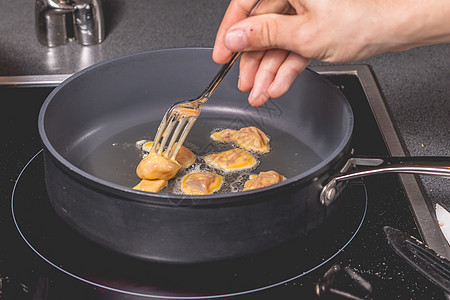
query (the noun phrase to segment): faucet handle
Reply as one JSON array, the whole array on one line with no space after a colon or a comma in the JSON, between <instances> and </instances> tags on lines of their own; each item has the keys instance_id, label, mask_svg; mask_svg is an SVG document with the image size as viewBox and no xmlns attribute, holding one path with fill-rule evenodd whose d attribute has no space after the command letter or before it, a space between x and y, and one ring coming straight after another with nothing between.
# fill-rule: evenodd
<instances>
[{"instance_id":1,"label":"faucet handle","mask_svg":"<svg viewBox=\"0 0 450 300\"><path fill-rule=\"evenodd\" d=\"M65 44L68 40L67 27L68 19L74 8L64 0L59 1L49 0L36 0L35 7L36 34L39 42L44 45L49 47L53 47Z\"/></svg>"},{"instance_id":2,"label":"faucet handle","mask_svg":"<svg viewBox=\"0 0 450 300\"><path fill-rule=\"evenodd\" d=\"M73 0L72 3L74 10L73 9L74 21L74 32L75 38L80 44L85 45L89 45L98 44L102 42L105 37L105 33L103 13L101 2L101 0Z\"/></svg>"}]
</instances>

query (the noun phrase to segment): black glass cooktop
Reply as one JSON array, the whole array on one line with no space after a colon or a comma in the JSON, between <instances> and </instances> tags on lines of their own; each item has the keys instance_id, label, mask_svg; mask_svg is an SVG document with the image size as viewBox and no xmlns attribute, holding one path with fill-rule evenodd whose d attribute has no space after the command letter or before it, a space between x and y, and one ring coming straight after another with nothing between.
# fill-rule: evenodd
<instances>
[{"instance_id":1,"label":"black glass cooktop","mask_svg":"<svg viewBox=\"0 0 450 300\"><path fill-rule=\"evenodd\" d=\"M190 266L168 265L143 262L108 251L76 234L56 215L48 200L44 184L41 145L37 129L37 116L42 103L53 87L0 87L0 93L4 108L0 112L3 142L0 147L2 157L1 172L0 231L0 299L218 299L445 299L441 291L396 255L387 243L382 230L383 226L389 225L415 236L421 237L410 209L410 204L398 176L394 174L374 176L351 181L344 192L344 204L333 217L307 237L254 256L227 262ZM327 72L325 76L341 90L350 101L355 115L355 128L352 145L356 155L385 156L389 154L359 78L356 74L334 74ZM318 281L322 291L317 292ZM354 281L360 276L363 281Z\"/></svg>"}]
</instances>

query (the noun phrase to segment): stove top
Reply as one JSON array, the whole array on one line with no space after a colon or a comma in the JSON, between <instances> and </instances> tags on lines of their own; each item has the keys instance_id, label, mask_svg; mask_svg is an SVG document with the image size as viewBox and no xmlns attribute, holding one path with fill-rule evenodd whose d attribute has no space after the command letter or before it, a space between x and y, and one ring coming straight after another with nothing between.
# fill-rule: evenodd
<instances>
[{"instance_id":1,"label":"stove top","mask_svg":"<svg viewBox=\"0 0 450 300\"><path fill-rule=\"evenodd\" d=\"M233 261L203 265L169 265L144 262L113 253L85 239L70 229L55 213L48 200L44 184L41 144L37 129L37 118L41 104L56 84L68 76L58 76L14 78L16 85L0 86L0 92L6 108L0 112L4 139L0 149L3 160L1 167L0 236L0 299L208 299L346 299L446 299L440 290L395 254L386 241L382 228L388 225L425 240L430 247L445 255L448 251L442 238L415 176L390 174L374 176L351 181L345 190L343 206L333 217L305 238L257 255ZM352 145L356 155L401 156L405 154L370 68L362 65L314 68L339 88L350 101L355 115L355 129Z\"/></svg>"}]
</instances>

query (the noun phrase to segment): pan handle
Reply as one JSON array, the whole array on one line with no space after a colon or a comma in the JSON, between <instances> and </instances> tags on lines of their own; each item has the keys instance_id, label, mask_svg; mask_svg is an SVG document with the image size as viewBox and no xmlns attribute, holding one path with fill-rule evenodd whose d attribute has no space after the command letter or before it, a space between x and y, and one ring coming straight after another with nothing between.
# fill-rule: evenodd
<instances>
[{"instance_id":1,"label":"pan handle","mask_svg":"<svg viewBox=\"0 0 450 300\"><path fill-rule=\"evenodd\" d=\"M322 189L320 196L321 205L329 206L340 192L338 182L371 175L387 173L404 173L430 175L437 176L441 176L450 178L450 157L433 157L424 156L420 157L379 157L375 158L367 157L353 157L348 160L339 174L333 177Z\"/></svg>"}]
</instances>

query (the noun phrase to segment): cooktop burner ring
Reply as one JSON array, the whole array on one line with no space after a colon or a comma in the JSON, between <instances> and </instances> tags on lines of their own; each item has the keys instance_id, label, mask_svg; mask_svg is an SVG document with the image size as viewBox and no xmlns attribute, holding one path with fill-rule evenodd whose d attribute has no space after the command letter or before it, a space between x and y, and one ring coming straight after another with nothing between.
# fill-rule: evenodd
<instances>
[{"instance_id":1,"label":"cooktop burner ring","mask_svg":"<svg viewBox=\"0 0 450 300\"><path fill-rule=\"evenodd\" d=\"M186 294L180 295L180 291L175 291L175 294L165 292L158 289L156 293L143 292L130 290L130 287L126 288L122 288L114 287L114 282L103 283L97 282L96 278L92 279L79 274L75 271L68 269L65 265L60 262L55 262L53 258L49 258L49 254L44 252L37 245L33 243L33 239L30 234L26 229L21 227L20 217L16 214L19 206L17 194L21 191L19 185L23 180L21 181L30 169L32 165L39 165L35 162L42 152L41 150L34 155L21 171L16 180L13 189L11 197L11 212L14 223L21 237L32 251L49 265L59 271L73 278L92 286L110 291L128 295L150 298L167 299L212 299L237 296L254 293L283 285L291 282L311 273L327 264L346 248L358 233L364 222L366 216L368 205L368 198L366 188L364 184L355 184L362 187L365 200L362 204L361 216L355 222L356 227L352 231L348 239L344 242L326 258L316 265L286 278L265 285L228 292L224 291L220 292L208 292L204 294L200 294L190 291Z\"/></svg>"}]
</instances>

